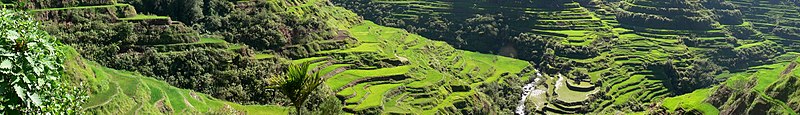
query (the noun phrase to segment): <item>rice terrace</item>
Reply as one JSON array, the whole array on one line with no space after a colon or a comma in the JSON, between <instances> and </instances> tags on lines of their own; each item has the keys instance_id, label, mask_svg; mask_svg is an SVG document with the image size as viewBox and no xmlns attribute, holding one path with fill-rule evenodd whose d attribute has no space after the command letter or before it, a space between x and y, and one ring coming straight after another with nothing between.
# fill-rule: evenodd
<instances>
[{"instance_id":1,"label":"rice terrace","mask_svg":"<svg viewBox=\"0 0 800 115\"><path fill-rule=\"evenodd\" d=\"M572 114L695 115L797 115L800 111L800 41L800 1L796 0L0 0L0 115L82 115L86 114L117 115L184 114L243 115L507 115Z\"/></svg>"}]
</instances>

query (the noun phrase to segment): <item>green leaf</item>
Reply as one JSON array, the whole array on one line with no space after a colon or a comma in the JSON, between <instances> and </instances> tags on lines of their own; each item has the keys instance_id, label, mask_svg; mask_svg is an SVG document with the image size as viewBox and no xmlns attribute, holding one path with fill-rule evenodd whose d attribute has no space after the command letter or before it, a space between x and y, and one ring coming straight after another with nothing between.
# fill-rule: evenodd
<instances>
[{"instance_id":1,"label":"green leaf","mask_svg":"<svg viewBox=\"0 0 800 115\"><path fill-rule=\"evenodd\" d=\"M42 106L42 102L39 95L35 93L31 93L33 94L30 94L30 98L34 105L38 106Z\"/></svg>"},{"instance_id":2,"label":"green leaf","mask_svg":"<svg viewBox=\"0 0 800 115\"><path fill-rule=\"evenodd\" d=\"M37 79L37 84L40 86L45 84L45 80L41 79Z\"/></svg>"},{"instance_id":3,"label":"green leaf","mask_svg":"<svg viewBox=\"0 0 800 115\"><path fill-rule=\"evenodd\" d=\"M21 87L17 86L19 85L14 85L13 88L14 88L16 93L18 97L24 100L26 96L25 97L25 92L26 90Z\"/></svg>"},{"instance_id":4,"label":"green leaf","mask_svg":"<svg viewBox=\"0 0 800 115\"><path fill-rule=\"evenodd\" d=\"M29 79L26 74L22 74L22 77L19 79L22 79L23 82L27 84L33 83L29 80Z\"/></svg>"},{"instance_id":5,"label":"green leaf","mask_svg":"<svg viewBox=\"0 0 800 115\"><path fill-rule=\"evenodd\" d=\"M0 69L12 69L13 63L9 60L3 60L1 64L0 62Z\"/></svg>"},{"instance_id":6,"label":"green leaf","mask_svg":"<svg viewBox=\"0 0 800 115\"><path fill-rule=\"evenodd\" d=\"M19 38L19 35L16 31L8 30L7 33L9 39L11 39L11 41L15 41L16 42L15 40Z\"/></svg>"}]
</instances>

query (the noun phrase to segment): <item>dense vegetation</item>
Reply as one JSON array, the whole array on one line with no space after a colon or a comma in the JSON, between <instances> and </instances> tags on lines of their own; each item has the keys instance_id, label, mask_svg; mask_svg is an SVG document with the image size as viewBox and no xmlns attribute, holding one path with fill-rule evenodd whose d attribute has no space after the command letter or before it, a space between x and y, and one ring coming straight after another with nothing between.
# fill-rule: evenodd
<instances>
[{"instance_id":1,"label":"dense vegetation","mask_svg":"<svg viewBox=\"0 0 800 115\"><path fill-rule=\"evenodd\" d=\"M0 114L17 114L30 113L53 114L61 113L74 114L82 113L80 106L86 98L84 90L78 89L83 87L81 79L73 78L68 74L63 71L64 53L60 50L63 46L53 37L41 29L41 23L33 20L31 16L23 12L2 9L0 13L0 39L0 59L0 98Z\"/></svg>"},{"instance_id":2,"label":"dense vegetation","mask_svg":"<svg viewBox=\"0 0 800 115\"><path fill-rule=\"evenodd\" d=\"M402 0L398 1L372 0L334 0L334 2L383 25L401 27L430 38L446 41L461 48L508 56L530 61L536 64L535 68L552 76L540 84L547 95L541 97L528 97L529 104L535 104L524 111L546 114L562 114L600 112L641 112L660 105L661 99L691 93L698 89L705 89L728 79L724 74L752 71L749 67L777 63L776 58L795 49L794 37L781 34L793 26L788 23L774 20L793 20L782 16L797 15L792 1L733 1L711 0L624 0L618 1L588 0L520 1L446 1L428 0L420 1ZM505 35L486 37L501 32L512 32ZM456 36L467 34L480 34L486 36ZM495 27L498 29L487 29L483 27ZM472 44L477 41L484 44ZM532 92L540 91L536 87ZM791 9L778 10L774 8Z\"/></svg>"},{"instance_id":3,"label":"dense vegetation","mask_svg":"<svg viewBox=\"0 0 800 115\"><path fill-rule=\"evenodd\" d=\"M458 1L436 0L42 0L30 1L0 0L0 7L23 11L2 10L0 53L10 52L0 56L0 87L0 111L9 114L25 113L132 114L507 114L796 114L800 107L797 93L799 73L795 71L798 61L800 8L795 0L538 0L523 1L475 0Z\"/></svg>"}]
</instances>

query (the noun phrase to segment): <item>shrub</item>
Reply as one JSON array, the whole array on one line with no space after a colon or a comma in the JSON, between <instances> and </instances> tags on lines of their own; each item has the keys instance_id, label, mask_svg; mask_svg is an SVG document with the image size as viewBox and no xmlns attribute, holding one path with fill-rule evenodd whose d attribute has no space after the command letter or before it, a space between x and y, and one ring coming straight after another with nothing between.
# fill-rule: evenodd
<instances>
[{"instance_id":1,"label":"shrub","mask_svg":"<svg viewBox=\"0 0 800 115\"><path fill-rule=\"evenodd\" d=\"M48 114L76 114L80 109L80 105L85 98L85 93L72 85L64 76L64 69L62 66L64 54L58 50L61 46L56 39L50 36L44 31L39 29L39 23L35 22L32 18L23 12L18 12L6 10L1 10L0 16L0 47L0 66L0 84L0 114L27 114L31 113Z\"/></svg>"}]
</instances>

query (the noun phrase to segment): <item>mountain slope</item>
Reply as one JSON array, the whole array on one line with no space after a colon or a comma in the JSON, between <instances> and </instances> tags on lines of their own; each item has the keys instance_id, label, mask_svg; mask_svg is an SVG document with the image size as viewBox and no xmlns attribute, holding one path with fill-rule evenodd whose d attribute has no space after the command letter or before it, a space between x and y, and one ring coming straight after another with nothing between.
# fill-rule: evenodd
<instances>
[{"instance_id":1,"label":"mountain slope","mask_svg":"<svg viewBox=\"0 0 800 115\"><path fill-rule=\"evenodd\" d=\"M165 82L154 79L150 77L145 77L137 73L112 69L99 65L95 62L85 60L72 48L67 47L62 50L66 55L65 65L66 71L72 77L85 79L85 85L89 86L89 93L87 101L82 105L83 111L93 114L186 114L209 113L232 114L287 114L291 110L286 107L274 106L242 105L217 99L205 94L172 86Z\"/></svg>"}]
</instances>

